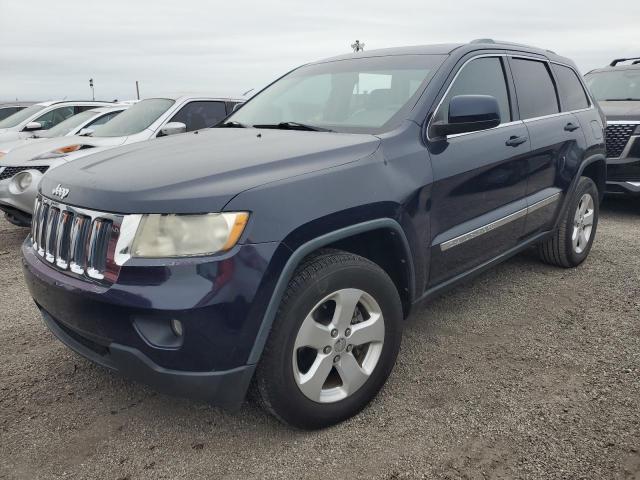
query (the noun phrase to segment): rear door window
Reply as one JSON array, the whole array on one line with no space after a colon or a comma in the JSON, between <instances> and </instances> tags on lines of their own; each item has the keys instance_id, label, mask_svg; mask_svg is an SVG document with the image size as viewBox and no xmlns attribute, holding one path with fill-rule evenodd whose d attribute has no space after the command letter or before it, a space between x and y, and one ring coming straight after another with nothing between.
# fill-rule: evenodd
<instances>
[{"instance_id":1,"label":"rear door window","mask_svg":"<svg viewBox=\"0 0 640 480\"><path fill-rule=\"evenodd\" d=\"M539 117L559 113L559 109L558 100L555 88L547 63L542 61L511 58L510 62L516 89L521 119L525 119Z\"/></svg>"},{"instance_id":2,"label":"rear door window","mask_svg":"<svg viewBox=\"0 0 640 480\"><path fill-rule=\"evenodd\" d=\"M590 104L581 82L574 70L568 67L556 64L552 64L553 69L558 83L558 90L563 111L570 111L588 108Z\"/></svg>"}]
</instances>

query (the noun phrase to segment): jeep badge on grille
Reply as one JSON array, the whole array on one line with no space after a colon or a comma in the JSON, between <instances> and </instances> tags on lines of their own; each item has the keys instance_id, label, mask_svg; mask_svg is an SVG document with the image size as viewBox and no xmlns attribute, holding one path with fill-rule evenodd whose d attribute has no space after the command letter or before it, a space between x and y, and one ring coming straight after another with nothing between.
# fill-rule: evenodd
<instances>
[{"instance_id":1,"label":"jeep badge on grille","mask_svg":"<svg viewBox=\"0 0 640 480\"><path fill-rule=\"evenodd\" d=\"M52 195L55 196L60 197L58 198L63 199L68 196L68 195L70 191L68 188L64 188L61 184L58 184L52 191Z\"/></svg>"}]
</instances>

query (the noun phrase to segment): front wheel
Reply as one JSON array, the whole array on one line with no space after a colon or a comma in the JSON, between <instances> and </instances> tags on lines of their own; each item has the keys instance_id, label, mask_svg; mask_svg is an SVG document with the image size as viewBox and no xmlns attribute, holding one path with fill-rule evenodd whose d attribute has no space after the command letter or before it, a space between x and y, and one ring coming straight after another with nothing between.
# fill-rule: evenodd
<instances>
[{"instance_id":1,"label":"front wheel","mask_svg":"<svg viewBox=\"0 0 640 480\"><path fill-rule=\"evenodd\" d=\"M599 215L599 193L594 181L586 177L581 177L573 197L570 202L564 216L561 220L558 228L551 237L539 244L538 249L539 255L544 262L566 268L575 267L582 263L589 254L595 237Z\"/></svg>"},{"instance_id":2,"label":"front wheel","mask_svg":"<svg viewBox=\"0 0 640 480\"><path fill-rule=\"evenodd\" d=\"M353 416L366 406L384 384L393 367L400 347L402 323L402 306L395 284L379 266L362 257L341 251L326 250L304 262L294 275L283 298L264 352L256 373L256 384L258 397L264 407L282 421L298 428L311 429L326 427Z\"/></svg>"}]
</instances>

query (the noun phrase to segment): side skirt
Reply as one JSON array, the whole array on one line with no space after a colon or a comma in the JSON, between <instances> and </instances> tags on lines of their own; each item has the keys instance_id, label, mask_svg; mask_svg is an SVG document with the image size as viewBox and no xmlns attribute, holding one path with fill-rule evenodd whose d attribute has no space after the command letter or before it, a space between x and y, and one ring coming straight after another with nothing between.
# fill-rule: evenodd
<instances>
[{"instance_id":1,"label":"side skirt","mask_svg":"<svg viewBox=\"0 0 640 480\"><path fill-rule=\"evenodd\" d=\"M496 265L505 261L543 239L552 233L552 231L546 231L538 234L522 242L516 246L494 258L489 260L484 263L479 265L468 271L460 274L444 282L433 287L426 291L415 301L413 305L418 307L425 302L434 298L457 286L461 282L471 279Z\"/></svg>"}]
</instances>

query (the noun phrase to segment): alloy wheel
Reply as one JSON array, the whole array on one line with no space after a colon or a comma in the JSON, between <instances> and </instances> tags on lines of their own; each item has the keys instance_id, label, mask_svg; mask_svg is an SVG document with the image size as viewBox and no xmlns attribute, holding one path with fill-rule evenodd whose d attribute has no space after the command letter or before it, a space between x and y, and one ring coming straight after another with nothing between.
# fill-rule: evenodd
<instances>
[{"instance_id":1,"label":"alloy wheel","mask_svg":"<svg viewBox=\"0 0 640 480\"><path fill-rule=\"evenodd\" d=\"M381 309L373 297L362 290L352 288L339 290L328 295L315 305L303 321L295 340L292 359L295 380L302 393L308 398L318 403L333 403L348 397L362 387L374 370L381 356L385 332L384 320Z\"/></svg>"},{"instance_id":2,"label":"alloy wheel","mask_svg":"<svg viewBox=\"0 0 640 480\"><path fill-rule=\"evenodd\" d=\"M572 242L574 250L577 254L581 254L587 247L592 234L595 211L593 198L589 193L585 193L578 203L574 217L572 236Z\"/></svg>"}]
</instances>

